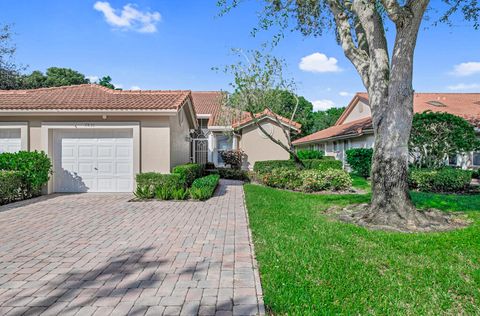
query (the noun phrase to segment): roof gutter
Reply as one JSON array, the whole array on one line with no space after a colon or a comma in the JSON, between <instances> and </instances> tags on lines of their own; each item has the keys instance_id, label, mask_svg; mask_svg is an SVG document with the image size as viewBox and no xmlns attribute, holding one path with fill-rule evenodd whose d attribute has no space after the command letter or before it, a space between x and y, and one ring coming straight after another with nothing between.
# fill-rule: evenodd
<instances>
[{"instance_id":1,"label":"roof gutter","mask_svg":"<svg viewBox=\"0 0 480 316\"><path fill-rule=\"evenodd\" d=\"M130 115L134 114L139 115L152 114L164 116L172 116L176 115L178 111L176 109L160 110L111 110L107 109L101 110L67 110L63 109L61 110L0 110L0 115L5 116L16 116L21 115L25 116L32 115L36 116L41 115L46 115L59 116L75 114L82 115L99 115L103 114L116 115Z\"/></svg>"}]
</instances>

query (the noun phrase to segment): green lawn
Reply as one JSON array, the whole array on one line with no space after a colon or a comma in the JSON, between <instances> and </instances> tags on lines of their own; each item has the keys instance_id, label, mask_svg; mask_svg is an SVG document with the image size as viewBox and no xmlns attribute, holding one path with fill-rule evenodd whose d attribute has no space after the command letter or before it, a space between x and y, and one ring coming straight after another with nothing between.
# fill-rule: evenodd
<instances>
[{"instance_id":1,"label":"green lawn","mask_svg":"<svg viewBox=\"0 0 480 316\"><path fill-rule=\"evenodd\" d=\"M328 206L368 202L370 194L358 195L312 195L283 191L247 183L245 187L247 204L267 308L274 314L316 315L321 314L405 314L409 315L468 314L480 314L480 211L480 195L460 196L413 193L413 198L419 207L435 207L445 210L464 210L474 222L469 228L446 233L408 234L371 231L353 225L335 221L322 213Z\"/></svg>"}]
</instances>

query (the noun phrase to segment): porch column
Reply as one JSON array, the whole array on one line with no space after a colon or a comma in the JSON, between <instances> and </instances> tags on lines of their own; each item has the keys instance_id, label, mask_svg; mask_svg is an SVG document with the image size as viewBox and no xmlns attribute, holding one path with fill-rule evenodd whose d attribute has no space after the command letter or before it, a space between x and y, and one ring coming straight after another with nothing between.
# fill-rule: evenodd
<instances>
[{"instance_id":1,"label":"porch column","mask_svg":"<svg viewBox=\"0 0 480 316\"><path fill-rule=\"evenodd\" d=\"M211 131L208 136L208 162L214 162L214 154L215 144L216 138L215 140L215 136Z\"/></svg>"},{"instance_id":2,"label":"porch column","mask_svg":"<svg viewBox=\"0 0 480 316\"><path fill-rule=\"evenodd\" d=\"M232 145L232 149L235 150L239 149L238 148L238 137L235 135L233 135Z\"/></svg>"}]
</instances>

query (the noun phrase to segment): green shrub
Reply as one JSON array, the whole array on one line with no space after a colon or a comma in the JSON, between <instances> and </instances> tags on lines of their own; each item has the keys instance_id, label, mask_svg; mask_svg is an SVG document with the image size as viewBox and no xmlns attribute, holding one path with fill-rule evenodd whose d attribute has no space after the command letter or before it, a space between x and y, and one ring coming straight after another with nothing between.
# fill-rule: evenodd
<instances>
[{"instance_id":1,"label":"green shrub","mask_svg":"<svg viewBox=\"0 0 480 316\"><path fill-rule=\"evenodd\" d=\"M479 179L480 177L480 169L475 169L477 170L473 170L472 173L472 178Z\"/></svg>"},{"instance_id":2,"label":"green shrub","mask_svg":"<svg viewBox=\"0 0 480 316\"><path fill-rule=\"evenodd\" d=\"M154 196L156 199L163 200L171 200L173 197L173 192L174 188L169 186L160 186L155 188Z\"/></svg>"},{"instance_id":3,"label":"green shrub","mask_svg":"<svg viewBox=\"0 0 480 316\"><path fill-rule=\"evenodd\" d=\"M228 179L245 181L249 181L249 176L247 171L243 170L236 169L222 168L218 168L218 173L222 179Z\"/></svg>"},{"instance_id":4,"label":"green shrub","mask_svg":"<svg viewBox=\"0 0 480 316\"><path fill-rule=\"evenodd\" d=\"M259 174L263 174L268 173L275 169L284 168L289 168L294 169L295 165L294 161L290 160L269 160L267 161L259 161L255 162L254 167L254 171Z\"/></svg>"},{"instance_id":5,"label":"green shrub","mask_svg":"<svg viewBox=\"0 0 480 316\"><path fill-rule=\"evenodd\" d=\"M188 198L188 190L182 187L177 189L172 190L172 198L176 200L184 200Z\"/></svg>"},{"instance_id":6,"label":"green shrub","mask_svg":"<svg viewBox=\"0 0 480 316\"><path fill-rule=\"evenodd\" d=\"M468 170L464 170L446 167L444 168L435 170L431 169L414 169L410 171L409 178L410 187L426 192L441 192L445 193L454 192L460 192L465 191L469 187L472 177L472 171Z\"/></svg>"},{"instance_id":7,"label":"green shrub","mask_svg":"<svg viewBox=\"0 0 480 316\"><path fill-rule=\"evenodd\" d=\"M302 185L299 189L304 192L315 192L327 190L334 190L332 191L345 190L351 188L352 180L349 174L343 170L333 169L328 169L324 170L304 170L300 173L300 177L302 181Z\"/></svg>"},{"instance_id":8,"label":"green shrub","mask_svg":"<svg viewBox=\"0 0 480 316\"><path fill-rule=\"evenodd\" d=\"M203 166L198 164L192 163L187 163L189 164L179 165L173 168L172 173L180 175L181 179L181 180L185 185L185 187L190 187L194 181L194 180L203 176L203 172L204 170Z\"/></svg>"},{"instance_id":9,"label":"green shrub","mask_svg":"<svg viewBox=\"0 0 480 316\"><path fill-rule=\"evenodd\" d=\"M14 201L22 199L24 194L23 189L24 184L23 181L23 177L21 173L17 171L0 171L0 205L6 204Z\"/></svg>"},{"instance_id":10,"label":"green shrub","mask_svg":"<svg viewBox=\"0 0 480 316\"><path fill-rule=\"evenodd\" d=\"M346 160L348 164L351 168L353 173L366 178L370 176L371 168L372 163L373 149L369 148L353 148L346 151Z\"/></svg>"},{"instance_id":11,"label":"green shrub","mask_svg":"<svg viewBox=\"0 0 480 316\"><path fill-rule=\"evenodd\" d=\"M228 150L222 151L220 155L222 159L226 165L230 165L232 169L240 169L242 165L242 161L245 155L245 153L240 149L231 149L233 150Z\"/></svg>"},{"instance_id":12,"label":"green shrub","mask_svg":"<svg viewBox=\"0 0 480 316\"><path fill-rule=\"evenodd\" d=\"M216 174L212 174L201 178L196 179L192 184L191 188L189 190L190 195L192 199L200 200L204 200L208 199L212 197L219 182L220 176Z\"/></svg>"},{"instance_id":13,"label":"green shrub","mask_svg":"<svg viewBox=\"0 0 480 316\"><path fill-rule=\"evenodd\" d=\"M134 192L134 196L138 199L142 199L140 200L147 199L152 199L154 196L154 190L152 186L144 185L142 186L137 186L136 190Z\"/></svg>"},{"instance_id":14,"label":"green shrub","mask_svg":"<svg viewBox=\"0 0 480 316\"><path fill-rule=\"evenodd\" d=\"M337 160L333 159L308 159L306 160L302 160L305 166L305 169L325 170L332 169L339 169L339 170L343 169L343 166L342 161Z\"/></svg>"},{"instance_id":15,"label":"green shrub","mask_svg":"<svg viewBox=\"0 0 480 316\"><path fill-rule=\"evenodd\" d=\"M297 153L297 155L300 160L311 159L321 159L324 157L324 153L323 151L315 150L298 150Z\"/></svg>"},{"instance_id":16,"label":"green shrub","mask_svg":"<svg viewBox=\"0 0 480 316\"><path fill-rule=\"evenodd\" d=\"M290 168L277 168L268 173L265 173L262 180L265 185L272 187L285 189L294 190L298 189L301 185L302 181L300 177L300 173L298 170Z\"/></svg>"},{"instance_id":17,"label":"green shrub","mask_svg":"<svg viewBox=\"0 0 480 316\"><path fill-rule=\"evenodd\" d=\"M23 192L24 198L40 195L42 187L47 183L52 173L52 166L51 161L45 153L36 151L31 152L25 151L20 151L15 153L4 153L0 154L0 170L17 171L21 173L23 180Z\"/></svg>"},{"instance_id":18,"label":"green shrub","mask_svg":"<svg viewBox=\"0 0 480 316\"><path fill-rule=\"evenodd\" d=\"M153 172L149 172L145 173L141 173L136 175L136 179L137 187L142 187L146 186L151 187L154 189L165 186L169 187L178 188L183 186L183 184L181 176L177 174L164 174Z\"/></svg>"}]
</instances>

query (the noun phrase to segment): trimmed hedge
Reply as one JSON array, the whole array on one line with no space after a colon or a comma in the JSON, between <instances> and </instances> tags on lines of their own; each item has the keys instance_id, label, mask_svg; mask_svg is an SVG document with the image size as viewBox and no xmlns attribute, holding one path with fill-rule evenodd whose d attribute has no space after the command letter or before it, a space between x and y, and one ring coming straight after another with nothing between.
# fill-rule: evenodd
<instances>
[{"instance_id":1,"label":"trimmed hedge","mask_svg":"<svg viewBox=\"0 0 480 316\"><path fill-rule=\"evenodd\" d=\"M309 159L322 159L324 156L324 151L314 150L308 149L304 149L306 150L299 150L297 151L297 155L300 160Z\"/></svg>"},{"instance_id":2,"label":"trimmed hedge","mask_svg":"<svg viewBox=\"0 0 480 316\"><path fill-rule=\"evenodd\" d=\"M172 173L180 175L181 179L184 183L186 187L190 187L194 181L194 180L203 176L204 169L202 165L197 164L193 163L187 163L189 164L179 165L173 168Z\"/></svg>"},{"instance_id":3,"label":"trimmed hedge","mask_svg":"<svg viewBox=\"0 0 480 316\"><path fill-rule=\"evenodd\" d=\"M12 202L23 199L24 194L23 187L24 185L22 173L15 171L0 171L0 205L6 204Z\"/></svg>"},{"instance_id":4,"label":"trimmed hedge","mask_svg":"<svg viewBox=\"0 0 480 316\"><path fill-rule=\"evenodd\" d=\"M216 174L212 174L210 175L196 179L189 190L190 196L193 199L200 200L204 200L208 199L212 197L219 182L220 176Z\"/></svg>"},{"instance_id":5,"label":"trimmed hedge","mask_svg":"<svg viewBox=\"0 0 480 316\"><path fill-rule=\"evenodd\" d=\"M249 181L249 176L247 171L243 170L236 169L222 168L218 168L218 173L222 179L240 180L243 181Z\"/></svg>"},{"instance_id":6,"label":"trimmed hedge","mask_svg":"<svg viewBox=\"0 0 480 316\"><path fill-rule=\"evenodd\" d=\"M268 173L275 169L282 168L288 168L293 169L295 168L295 164L293 160L269 160L265 161L259 161L255 162L253 170L257 173L262 174Z\"/></svg>"},{"instance_id":7,"label":"trimmed hedge","mask_svg":"<svg viewBox=\"0 0 480 316\"><path fill-rule=\"evenodd\" d=\"M17 171L21 173L23 185L22 189L23 191L23 198L28 198L40 195L42 187L47 183L52 173L52 166L51 161L45 153L36 151L31 152L25 151L20 151L15 153L4 153L0 154L0 170Z\"/></svg>"},{"instance_id":8,"label":"trimmed hedge","mask_svg":"<svg viewBox=\"0 0 480 316\"><path fill-rule=\"evenodd\" d=\"M302 160L305 166L305 169L326 170L331 169L335 169L339 170L343 169L343 166L342 161L337 160L333 159L309 159L307 160Z\"/></svg>"},{"instance_id":9,"label":"trimmed hedge","mask_svg":"<svg viewBox=\"0 0 480 316\"><path fill-rule=\"evenodd\" d=\"M274 169L285 168L292 169L296 169L296 166L293 160L270 160L268 161L257 161L254 166L254 171L259 174L264 174L272 172ZM336 169L342 169L343 167L342 162L331 157L325 157L321 159L305 159L301 161L305 164L305 169L315 169L319 170Z\"/></svg>"},{"instance_id":10,"label":"trimmed hedge","mask_svg":"<svg viewBox=\"0 0 480 316\"><path fill-rule=\"evenodd\" d=\"M263 176L263 183L268 186L277 188L308 192L317 192L327 190L345 190L350 188L352 184L352 180L348 173L343 170L333 169L320 170L308 169L299 171L295 169L283 168L278 168Z\"/></svg>"},{"instance_id":11,"label":"trimmed hedge","mask_svg":"<svg viewBox=\"0 0 480 316\"><path fill-rule=\"evenodd\" d=\"M167 200L173 198L174 192L180 189L184 189L184 182L179 174L162 174L154 172L149 172L147 173L141 173L136 175L137 188L134 193L137 198L142 199L150 199L152 198L165 199Z\"/></svg>"},{"instance_id":12,"label":"trimmed hedge","mask_svg":"<svg viewBox=\"0 0 480 316\"><path fill-rule=\"evenodd\" d=\"M429 192L439 192L446 193L461 192L467 190L470 184L472 177L472 171L468 170L464 170L446 167L438 170L428 169L414 169L409 172L409 182L411 187L420 191Z\"/></svg>"},{"instance_id":13,"label":"trimmed hedge","mask_svg":"<svg viewBox=\"0 0 480 316\"><path fill-rule=\"evenodd\" d=\"M366 178L370 176L371 170L373 151L373 149L369 148L353 148L346 151L346 160L348 164L351 168L353 173Z\"/></svg>"}]
</instances>

